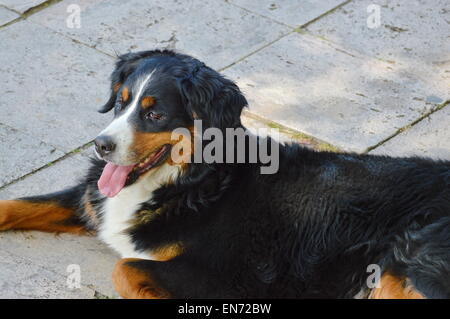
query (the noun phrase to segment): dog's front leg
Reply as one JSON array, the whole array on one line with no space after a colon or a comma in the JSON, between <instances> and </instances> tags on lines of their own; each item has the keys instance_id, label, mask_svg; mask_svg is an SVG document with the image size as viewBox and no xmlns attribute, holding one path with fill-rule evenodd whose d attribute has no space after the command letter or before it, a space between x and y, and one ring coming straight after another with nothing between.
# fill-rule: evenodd
<instances>
[{"instance_id":1,"label":"dog's front leg","mask_svg":"<svg viewBox=\"0 0 450 319\"><path fill-rule=\"evenodd\" d=\"M22 230L36 230L50 232L65 232L78 234L82 234L86 232L85 224L81 217L81 211L80 206L83 190L79 187L75 187L62 192L46 195L13 200L0 200L0 231L13 230L13 229Z\"/></svg>"},{"instance_id":2,"label":"dog's front leg","mask_svg":"<svg viewBox=\"0 0 450 319\"><path fill-rule=\"evenodd\" d=\"M231 297L224 293L229 287L228 283L221 282L220 275L214 275L206 269L188 261L183 258L178 257L168 261L164 262L133 258L125 258L120 260L116 265L113 272L113 282L116 290L123 298L136 299L156 299L179 298L212 298Z\"/></svg>"}]
</instances>

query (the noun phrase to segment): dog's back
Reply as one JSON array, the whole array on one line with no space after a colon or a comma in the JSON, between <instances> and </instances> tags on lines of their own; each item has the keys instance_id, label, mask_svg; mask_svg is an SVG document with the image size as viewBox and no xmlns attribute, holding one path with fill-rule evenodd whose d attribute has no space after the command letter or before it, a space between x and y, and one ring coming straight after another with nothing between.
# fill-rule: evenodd
<instances>
[{"instance_id":1,"label":"dog's back","mask_svg":"<svg viewBox=\"0 0 450 319\"><path fill-rule=\"evenodd\" d=\"M388 284L397 289L372 290L371 296L379 298L398 297L450 297L450 163L418 158L393 158L378 156L316 152L294 145L281 147L279 173L271 175L260 175L258 165L243 167L225 196L207 210L211 222L202 224L202 231L215 236L214 244L207 240L208 236L199 236L199 251L210 260L215 260L214 251L220 250L221 271L231 277L243 273L238 284L246 288L247 296L312 297L353 297L362 291L369 293L368 280L375 266L383 274L382 282L394 277L397 282ZM191 240L196 230L187 228Z\"/></svg>"},{"instance_id":2,"label":"dog's back","mask_svg":"<svg viewBox=\"0 0 450 319\"><path fill-rule=\"evenodd\" d=\"M367 278L371 273L369 265L379 266L382 273L395 277L406 285L410 284L426 297L450 297L450 162L438 161L419 158L392 158L379 156L348 154L320 153L287 145L281 152L280 169L279 174L256 177L249 189L259 201L248 208L261 217L261 223L266 223L266 228L262 233L272 232L274 237L267 241L283 242L283 251L276 257L288 263L292 278L300 278L299 283L305 281L306 296L351 297L366 285ZM250 194L243 193L242 198L251 198Z\"/></svg>"}]
</instances>

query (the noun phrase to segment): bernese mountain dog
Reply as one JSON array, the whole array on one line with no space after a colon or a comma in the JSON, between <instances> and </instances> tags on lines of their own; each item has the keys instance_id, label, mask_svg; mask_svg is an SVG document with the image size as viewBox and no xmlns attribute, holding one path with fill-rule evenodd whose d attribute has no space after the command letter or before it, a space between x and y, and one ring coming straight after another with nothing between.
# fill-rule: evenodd
<instances>
[{"instance_id":1,"label":"bernese mountain dog","mask_svg":"<svg viewBox=\"0 0 450 319\"><path fill-rule=\"evenodd\" d=\"M193 132L195 121L202 121L203 131L211 127L223 132L228 128L245 129L239 116L248 102L234 83L195 58L166 50L154 50L126 54L119 57L111 77L111 96L100 112L114 111L114 120L95 139L96 157L85 177L77 186L53 194L0 201L0 231L16 229L83 234L94 233L123 257L116 265L112 275L114 286L120 295L129 298L450 298L450 162L415 157L403 158L345 153L318 152L294 143L277 143L279 167L275 174L261 174L261 161L226 161L174 161L172 149L181 141L173 139L173 131L180 127ZM250 138L262 138L248 133L242 146L249 151ZM208 141L203 141L195 146L201 149L208 146ZM183 155L194 156L187 149Z\"/></svg>"}]
</instances>

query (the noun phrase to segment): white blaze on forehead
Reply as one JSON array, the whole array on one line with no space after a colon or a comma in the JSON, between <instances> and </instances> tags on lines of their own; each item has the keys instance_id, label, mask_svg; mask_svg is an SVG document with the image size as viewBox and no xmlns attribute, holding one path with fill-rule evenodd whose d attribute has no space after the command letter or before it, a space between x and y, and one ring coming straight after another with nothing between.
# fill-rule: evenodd
<instances>
[{"instance_id":1,"label":"white blaze on forehead","mask_svg":"<svg viewBox=\"0 0 450 319\"><path fill-rule=\"evenodd\" d=\"M129 119L131 115L138 106L138 103L143 93L145 87L150 80L156 69L154 69L151 73L137 81L133 88L133 92L137 93L132 94L133 98L125 113L124 113L110 123L99 135L104 135L112 137L116 147L113 156L109 159L116 164L121 165L129 165L135 163L129 163L128 160L129 148L133 140L133 128Z\"/></svg>"}]
</instances>

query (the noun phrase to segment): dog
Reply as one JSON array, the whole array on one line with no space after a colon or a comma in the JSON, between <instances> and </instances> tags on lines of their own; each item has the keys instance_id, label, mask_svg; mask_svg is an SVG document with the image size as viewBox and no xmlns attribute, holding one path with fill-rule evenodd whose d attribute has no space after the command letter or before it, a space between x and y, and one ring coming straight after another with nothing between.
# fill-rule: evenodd
<instances>
[{"instance_id":1,"label":"dog","mask_svg":"<svg viewBox=\"0 0 450 319\"><path fill-rule=\"evenodd\" d=\"M275 174L261 174L261 161L201 163L174 160L171 154L178 141L171 134L179 127L192 132L195 121L201 121L204 129L212 128L224 132L227 128L244 129L239 116L248 103L237 85L195 58L168 50L154 50L125 54L119 57L111 77L111 96L100 113L114 111L114 119L98 136L94 142L97 155L83 180L76 186L53 194L0 201L0 231L16 229L88 234L93 232L122 256L115 266L112 277L115 288L123 298L450 298L450 162L413 157L404 158L346 153L318 152L294 143L276 143L279 153L279 168ZM248 134L244 146L248 151L250 138L261 139ZM187 158L193 156L186 148ZM198 147L206 148L206 141Z\"/></svg>"}]
</instances>

